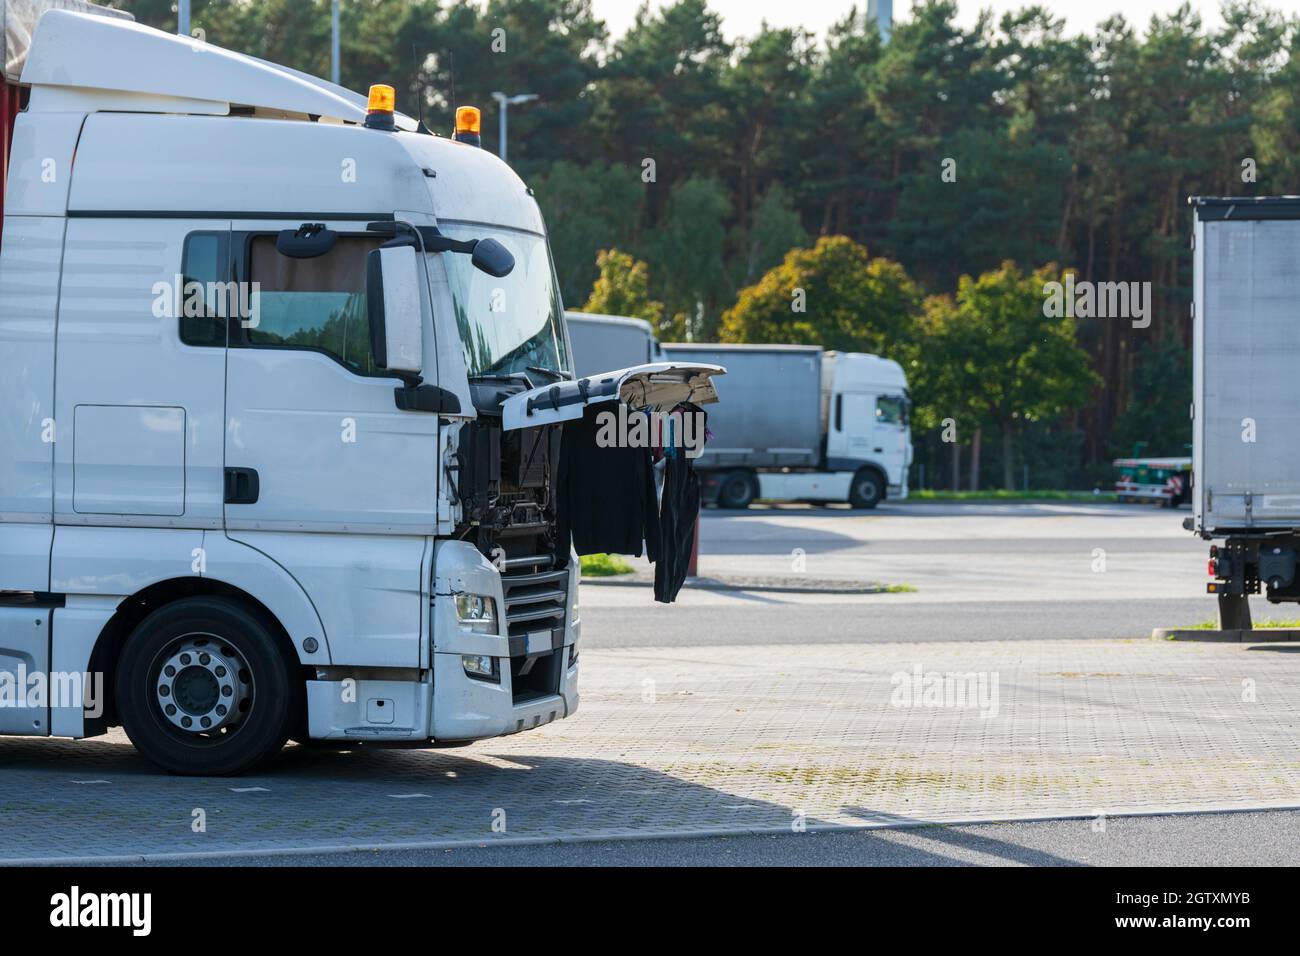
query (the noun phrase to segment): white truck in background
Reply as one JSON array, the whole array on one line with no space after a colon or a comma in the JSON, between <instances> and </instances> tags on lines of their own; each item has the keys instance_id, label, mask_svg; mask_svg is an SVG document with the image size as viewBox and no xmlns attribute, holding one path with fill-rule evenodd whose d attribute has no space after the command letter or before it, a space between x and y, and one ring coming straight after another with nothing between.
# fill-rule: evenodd
<instances>
[{"instance_id":1,"label":"white truck in background","mask_svg":"<svg viewBox=\"0 0 1300 956\"><path fill-rule=\"evenodd\" d=\"M1252 627L1248 595L1263 593L1270 603L1300 603L1297 563L1300 558L1300 348L1300 197L1232 198L1194 197L1193 384L1193 422L1192 515L1183 524L1206 540L1221 540L1210 548L1208 593L1218 595L1220 628L1236 630Z\"/></svg>"},{"instance_id":2,"label":"white truck in background","mask_svg":"<svg viewBox=\"0 0 1300 956\"><path fill-rule=\"evenodd\" d=\"M567 332L544 223L530 189L478 140L479 111L462 106L451 139L432 135L395 109L392 87L376 85L368 98L295 71L118 19L58 9L68 3L2 0L6 14L40 15L33 38L5 29L5 104L21 105L8 146L0 268L0 733L81 738L120 724L145 757L177 774L236 774L269 760L289 738L453 744L527 730L570 715L578 705L578 563L557 532L555 481L561 427L591 404L631 398L650 409L716 401L708 367L652 362L573 381Z\"/></svg>"},{"instance_id":3,"label":"white truck in background","mask_svg":"<svg viewBox=\"0 0 1300 956\"><path fill-rule=\"evenodd\" d=\"M757 498L779 501L847 502L855 508L870 509L887 499L905 500L912 450L906 377L899 363L875 355L829 351L816 346L693 344L663 343L664 357L675 362L721 364L727 368L728 403L709 409L708 428L713 434L696 465L702 476L704 501L728 508L744 508Z\"/></svg>"},{"instance_id":4,"label":"white truck in background","mask_svg":"<svg viewBox=\"0 0 1300 956\"><path fill-rule=\"evenodd\" d=\"M566 311L566 320L574 346L573 359L576 373L579 377L597 374L604 369L619 368L663 360L663 352L649 322L641 319L571 311Z\"/></svg>"},{"instance_id":5,"label":"white truck in background","mask_svg":"<svg viewBox=\"0 0 1300 956\"><path fill-rule=\"evenodd\" d=\"M779 501L844 502L869 510L885 499L905 500L912 450L906 377L899 363L873 355L829 351L813 346L658 343L648 322L631 318L569 312L568 317L575 363L581 375L585 367L611 367L660 359L726 366L728 401L708 410L711 438L695 466L701 474L703 502L727 508L744 508L758 498Z\"/></svg>"}]
</instances>

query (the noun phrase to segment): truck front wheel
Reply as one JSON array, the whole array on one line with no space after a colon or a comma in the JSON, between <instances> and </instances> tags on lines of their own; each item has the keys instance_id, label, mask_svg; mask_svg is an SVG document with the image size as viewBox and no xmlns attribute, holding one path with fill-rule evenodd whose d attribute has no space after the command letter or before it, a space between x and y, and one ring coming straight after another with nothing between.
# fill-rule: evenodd
<instances>
[{"instance_id":1,"label":"truck front wheel","mask_svg":"<svg viewBox=\"0 0 1300 956\"><path fill-rule=\"evenodd\" d=\"M171 603L153 612L137 627L125 644L117 671L116 698L124 729L134 745L146 758L171 773L187 775L232 775L247 771L270 759L281 749L290 732L299 696L292 681L290 667L267 623L253 609L241 603L216 597L195 597Z\"/></svg>"},{"instance_id":2,"label":"truck front wheel","mask_svg":"<svg viewBox=\"0 0 1300 956\"><path fill-rule=\"evenodd\" d=\"M856 473L850 487L849 502L853 508L862 509L873 509L884 498L885 488L882 480L877 473L869 469L863 469Z\"/></svg>"}]
</instances>

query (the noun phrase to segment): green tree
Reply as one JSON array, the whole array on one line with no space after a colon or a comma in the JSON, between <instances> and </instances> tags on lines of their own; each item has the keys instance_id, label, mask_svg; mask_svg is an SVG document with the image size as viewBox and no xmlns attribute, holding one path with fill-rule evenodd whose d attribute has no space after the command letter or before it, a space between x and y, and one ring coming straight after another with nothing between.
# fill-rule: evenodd
<instances>
[{"instance_id":1,"label":"green tree","mask_svg":"<svg viewBox=\"0 0 1300 956\"><path fill-rule=\"evenodd\" d=\"M904 346L921 303L920 292L899 263L870 256L866 248L843 236L820 238L812 249L793 249L780 264L767 272L758 283L741 291L736 305L722 315L722 340L730 342L817 344L830 349L871 352L891 356Z\"/></svg>"},{"instance_id":2,"label":"green tree","mask_svg":"<svg viewBox=\"0 0 1300 956\"><path fill-rule=\"evenodd\" d=\"M810 120L794 135L792 143L799 161L784 172L782 181L795 191L806 222L823 234L843 234L871 244L882 236L894 170L892 159L882 147L887 131L868 93L880 62L882 45L874 22L868 22L863 9L855 8L828 31L825 49L815 58L808 86L806 116Z\"/></svg>"},{"instance_id":3,"label":"green tree","mask_svg":"<svg viewBox=\"0 0 1300 956\"><path fill-rule=\"evenodd\" d=\"M1179 342L1171 339L1145 346L1136 354L1129 402L1116 419L1111 452L1114 457L1126 457L1133 454L1135 446L1142 442L1144 455L1179 457L1190 455L1192 437L1191 422L1183 410L1190 407L1192 399L1191 357Z\"/></svg>"},{"instance_id":4,"label":"green tree","mask_svg":"<svg viewBox=\"0 0 1300 956\"><path fill-rule=\"evenodd\" d=\"M499 150L498 109L491 96L492 91L537 94L538 100L509 109L509 156L511 163L527 180L560 159L583 162L592 159L583 136L573 134L589 124L594 106L589 92L600 71L598 57L606 39L606 27L593 14L590 0L487 0L475 22L455 34L445 28L447 53L454 54L456 95L460 104L480 105L483 116L483 146L495 152ZM443 57L437 74L430 78L435 89L449 90L451 58ZM459 8L474 6L448 2L443 6L448 18Z\"/></svg>"},{"instance_id":5,"label":"green tree","mask_svg":"<svg viewBox=\"0 0 1300 956\"><path fill-rule=\"evenodd\" d=\"M936 310L925 355L933 344L934 360L957 364L949 373L952 389L942 395L959 404L972 421L958 424L977 431L987 427L1000 433L1004 488L1014 489L1014 437L1021 424L1055 418L1083 404L1099 380L1090 367L1087 354L1078 346L1073 318L1045 316L1044 303L1049 283L1063 281L1061 273L1052 264L1027 275L1010 261L976 279L963 275L951 306Z\"/></svg>"},{"instance_id":6,"label":"green tree","mask_svg":"<svg viewBox=\"0 0 1300 956\"><path fill-rule=\"evenodd\" d=\"M779 182L774 182L762 196L753 212L748 227L736 226L731 237L733 253L730 265L730 273L734 287L738 289L754 283L769 269L778 264L790 249L803 247L808 244L809 237L790 195Z\"/></svg>"},{"instance_id":7,"label":"green tree","mask_svg":"<svg viewBox=\"0 0 1300 956\"><path fill-rule=\"evenodd\" d=\"M918 460L933 459L931 452L945 449L950 456L949 486L954 491L960 489L961 449L974 436L976 415L970 411L970 398L974 391L969 377L972 371L965 360L964 328L951 295L926 297L912 335L898 360L904 365L913 403L911 422Z\"/></svg>"},{"instance_id":8,"label":"green tree","mask_svg":"<svg viewBox=\"0 0 1300 956\"><path fill-rule=\"evenodd\" d=\"M723 134L727 109L722 92L722 78L729 65L731 46L722 35L720 16L708 9L706 0L679 0L652 13L648 4L642 4L629 31L614 43L595 94L596 103L595 126L606 158L641 169L644 160L654 160L655 180L647 185L652 195L652 213L658 214L668 202L668 187L704 169L719 169L729 146Z\"/></svg>"},{"instance_id":9,"label":"green tree","mask_svg":"<svg viewBox=\"0 0 1300 956\"><path fill-rule=\"evenodd\" d=\"M990 42L989 15L983 12L972 29L966 31L956 24L956 4L950 0L922 0L914 5L911 19L897 25L869 81L869 98L880 121L878 149L887 154L891 189L905 175L913 171L937 169L937 161L948 154L939 149L959 129L984 125L998 112L997 98L1003 91L1004 81L996 68ZM893 214L893 204L886 206L889 216Z\"/></svg>"},{"instance_id":10,"label":"green tree","mask_svg":"<svg viewBox=\"0 0 1300 956\"><path fill-rule=\"evenodd\" d=\"M763 198L773 183L798 168L805 137L807 92L814 61L813 35L798 30L769 28L765 23L757 37L740 43L732 67L722 75L722 92L727 103L728 141L734 144L726 162L726 179L732 191L737 228L748 233Z\"/></svg>"},{"instance_id":11,"label":"green tree","mask_svg":"<svg viewBox=\"0 0 1300 956\"><path fill-rule=\"evenodd\" d=\"M597 253L603 249L617 248L635 250L644 194L635 170L598 161L581 166L560 160L534 181L535 194L546 220L563 298L567 302L581 302L597 279Z\"/></svg>"},{"instance_id":12,"label":"green tree","mask_svg":"<svg viewBox=\"0 0 1300 956\"><path fill-rule=\"evenodd\" d=\"M598 277L582 310L593 313L638 318L648 321L657 331L663 324L664 310L662 303L651 300L649 292L649 269L646 263L616 249L601 250L597 257Z\"/></svg>"},{"instance_id":13,"label":"green tree","mask_svg":"<svg viewBox=\"0 0 1300 956\"><path fill-rule=\"evenodd\" d=\"M1007 126L995 125L989 128L960 130L948 138L923 169L901 177L897 211L889 226L889 243L901 262L931 289L953 288L960 274L994 269L1003 260L1043 261L1055 255L1062 197L1070 165L1064 149L1028 135L1015 136Z\"/></svg>"},{"instance_id":14,"label":"green tree","mask_svg":"<svg viewBox=\"0 0 1300 956\"><path fill-rule=\"evenodd\" d=\"M724 261L724 247L727 235L726 223L731 213L729 196L718 179L707 177L691 177L675 186L661 218L646 236L641 248L650 264L654 291L662 297L669 313L686 316L686 330L690 337L699 340L710 340L716 336L718 309L729 291Z\"/></svg>"}]
</instances>

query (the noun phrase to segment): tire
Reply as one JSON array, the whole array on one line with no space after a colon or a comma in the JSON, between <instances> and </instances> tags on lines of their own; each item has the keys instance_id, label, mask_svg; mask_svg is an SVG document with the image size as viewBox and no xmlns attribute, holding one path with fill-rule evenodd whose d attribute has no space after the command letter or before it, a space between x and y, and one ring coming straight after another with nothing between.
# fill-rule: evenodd
<instances>
[{"instance_id":1,"label":"tire","mask_svg":"<svg viewBox=\"0 0 1300 956\"><path fill-rule=\"evenodd\" d=\"M863 469L856 473L850 487L849 502L854 509L874 509L880 501L884 500L885 494L885 485L877 472L867 469Z\"/></svg>"},{"instance_id":2,"label":"tire","mask_svg":"<svg viewBox=\"0 0 1300 956\"><path fill-rule=\"evenodd\" d=\"M118 711L128 737L143 756L171 774L221 776L241 774L262 764L279 752L293 727L303 692L271 628L259 613L243 603L215 597L197 597L174 602L151 613L128 638L119 660L115 686Z\"/></svg>"},{"instance_id":3,"label":"tire","mask_svg":"<svg viewBox=\"0 0 1300 956\"><path fill-rule=\"evenodd\" d=\"M718 495L718 503L720 507L731 509L747 509L757 496L756 482L748 472L742 471L733 471L724 476Z\"/></svg>"}]
</instances>

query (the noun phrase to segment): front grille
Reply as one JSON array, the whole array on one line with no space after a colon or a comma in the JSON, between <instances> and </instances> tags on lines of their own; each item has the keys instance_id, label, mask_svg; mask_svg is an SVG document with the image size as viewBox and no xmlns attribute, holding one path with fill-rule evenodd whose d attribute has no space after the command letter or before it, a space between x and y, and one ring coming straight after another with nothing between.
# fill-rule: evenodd
<instances>
[{"instance_id":1,"label":"front grille","mask_svg":"<svg viewBox=\"0 0 1300 956\"><path fill-rule=\"evenodd\" d=\"M535 697L559 693L560 668L557 663L563 655L556 650L562 647L568 592L568 568L555 569L552 555L527 555L506 559L502 573L507 629L510 648L513 697L516 703ZM528 635L543 631L548 637L545 652L528 656Z\"/></svg>"},{"instance_id":2,"label":"front grille","mask_svg":"<svg viewBox=\"0 0 1300 956\"><path fill-rule=\"evenodd\" d=\"M569 572L567 568L555 569L553 557L547 555L506 559L502 579L509 637L521 637L531 632L563 626L566 607Z\"/></svg>"}]
</instances>

